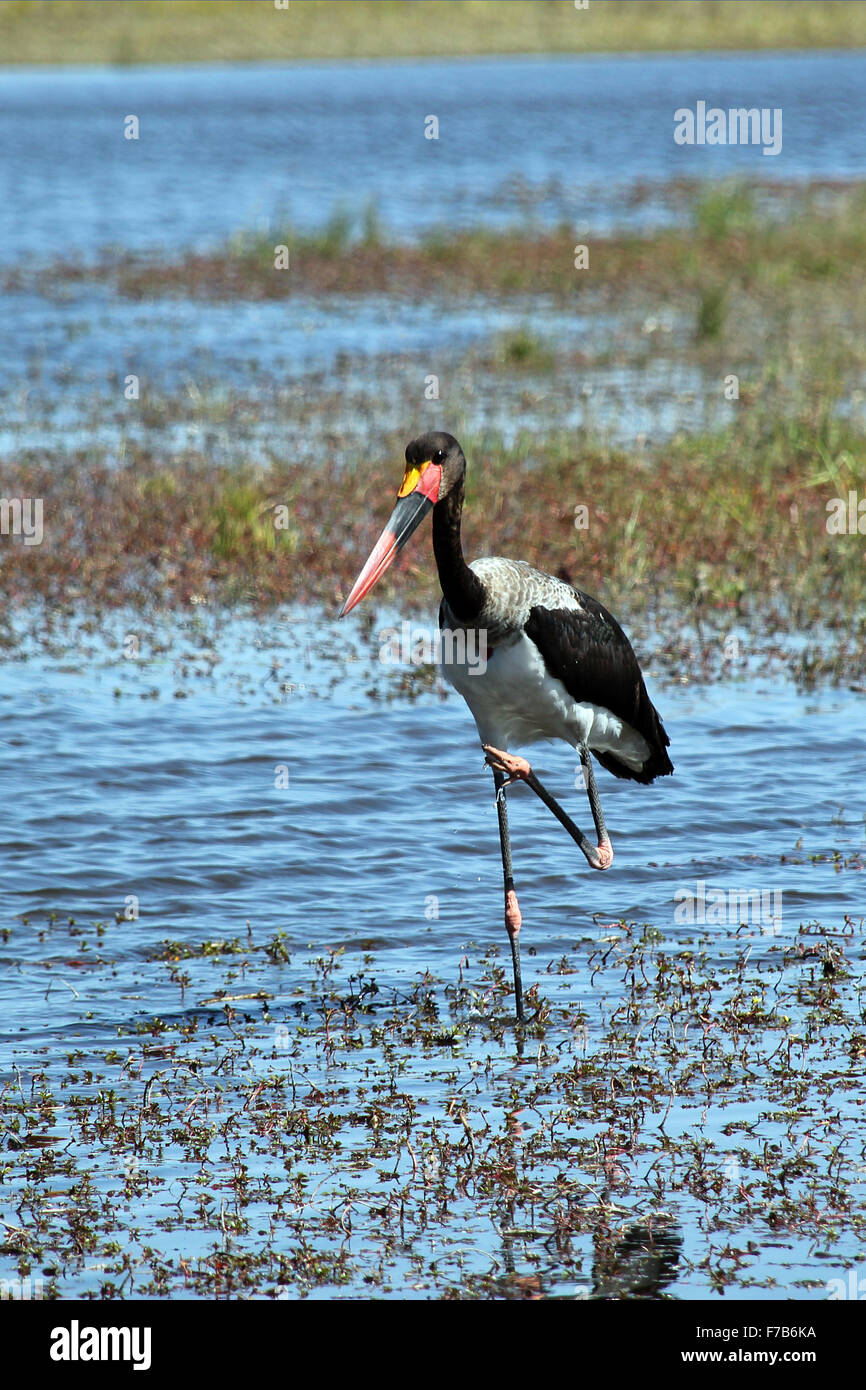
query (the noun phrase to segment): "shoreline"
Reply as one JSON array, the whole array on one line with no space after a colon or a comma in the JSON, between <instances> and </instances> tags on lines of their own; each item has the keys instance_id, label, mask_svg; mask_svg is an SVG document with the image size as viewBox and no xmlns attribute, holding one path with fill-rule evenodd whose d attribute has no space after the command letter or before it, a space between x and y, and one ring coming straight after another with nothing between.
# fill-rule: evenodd
<instances>
[{"instance_id":1,"label":"shoreline","mask_svg":"<svg viewBox=\"0 0 866 1390\"><path fill-rule=\"evenodd\" d=\"M866 46L866 13L856 0L837 0L831 5L805 0L792 7L775 0L727 0L723 22L715 8L698 0L671 0L650 6L638 0L593 0L584 11L563 0L511 0L506 7L489 0L467 4L460 0L416 0L411 6L391 0L298 0L278 9L271 0L225 0L208 6L189 0L101 0L97 6L84 0L26 0L0 5L0 48L6 64L131 66L202 63L343 61L352 59L498 57L514 55L587 55L688 52L761 52L848 49ZM440 23L447 2L448 24Z\"/></svg>"}]
</instances>

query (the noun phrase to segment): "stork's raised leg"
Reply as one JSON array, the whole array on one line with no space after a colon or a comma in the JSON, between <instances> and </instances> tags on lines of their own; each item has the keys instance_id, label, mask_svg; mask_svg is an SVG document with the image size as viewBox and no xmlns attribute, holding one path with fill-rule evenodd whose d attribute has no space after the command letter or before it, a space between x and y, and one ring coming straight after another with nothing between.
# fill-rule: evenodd
<instances>
[{"instance_id":1,"label":"stork's raised leg","mask_svg":"<svg viewBox=\"0 0 866 1390\"><path fill-rule=\"evenodd\" d=\"M517 1019L521 1024L524 1020L519 935L522 919L514 884L507 810L505 793L506 775L494 765L494 778L503 868L505 901L505 922L510 942L513 964Z\"/></svg>"},{"instance_id":2,"label":"stork's raised leg","mask_svg":"<svg viewBox=\"0 0 866 1390\"><path fill-rule=\"evenodd\" d=\"M591 807L599 839L598 847L592 844L554 798L539 781L526 759L494 748L489 745L483 745L487 763L496 770L507 775L501 786L507 786L509 782L520 780L525 782L556 817L575 841L592 868L600 870L608 869L613 859L613 853L607 833L591 766L587 780Z\"/></svg>"},{"instance_id":3,"label":"stork's raised leg","mask_svg":"<svg viewBox=\"0 0 866 1390\"><path fill-rule=\"evenodd\" d=\"M581 761L584 771L585 782L598 840L597 852L600 863L593 866L602 869L610 867L614 856L606 826L595 780L592 758L586 744L581 744L579 750Z\"/></svg>"}]
</instances>

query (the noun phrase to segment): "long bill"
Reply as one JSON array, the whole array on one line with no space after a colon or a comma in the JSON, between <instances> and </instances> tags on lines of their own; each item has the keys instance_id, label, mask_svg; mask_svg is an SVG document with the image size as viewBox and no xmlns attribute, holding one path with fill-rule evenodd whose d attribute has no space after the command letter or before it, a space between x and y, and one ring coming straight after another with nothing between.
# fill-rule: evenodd
<instances>
[{"instance_id":1,"label":"long bill","mask_svg":"<svg viewBox=\"0 0 866 1390\"><path fill-rule=\"evenodd\" d=\"M407 468L393 512L342 607L338 617L346 616L367 594L386 571L438 499L442 471L440 466L429 462L419 467Z\"/></svg>"}]
</instances>

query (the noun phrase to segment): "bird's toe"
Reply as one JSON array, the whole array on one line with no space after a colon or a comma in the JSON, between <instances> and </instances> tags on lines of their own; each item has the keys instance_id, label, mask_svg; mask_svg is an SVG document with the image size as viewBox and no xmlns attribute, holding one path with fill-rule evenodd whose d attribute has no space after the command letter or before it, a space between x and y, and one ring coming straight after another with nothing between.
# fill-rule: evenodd
<instances>
[{"instance_id":1,"label":"bird's toe","mask_svg":"<svg viewBox=\"0 0 866 1390\"><path fill-rule=\"evenodd\" d=\"M531 775L531 766L526 759L495 748L490 745L484 744L485 759L488 765L506 774L509 778L524 780Z\"/></svg>"},{"instance_id":2,"label":"bird's toe","mask_svg":"<svg viewBox=\"0 0 866 1390\"><path fill-rule=\"evenodd\" d=\"M589 860L592 867L600 871L608 869L613 863L614 856L611 844L608 839L599 843L596 850L593 858Z\"/></svg>"}]
</instances>

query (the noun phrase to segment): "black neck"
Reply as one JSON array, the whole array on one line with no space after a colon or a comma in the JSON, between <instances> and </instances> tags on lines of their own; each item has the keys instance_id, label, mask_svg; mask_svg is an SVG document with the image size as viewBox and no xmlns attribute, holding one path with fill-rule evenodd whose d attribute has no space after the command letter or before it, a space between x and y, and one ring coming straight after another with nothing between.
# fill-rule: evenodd
<instances>
[{"instance_id":1,"label":"black neck","mask_svg":"<svg viewBox=\"0 0 866 1390\"><path fill-rule=\"evenodd\" d=\"M485 599L485 591L482 583L465 562L461 540L461 520L464 497L464 486L462 478L454 490L435 504L433 515L433 545L439 578L444 597L455 617L464 622L470 622L480 615Z\"/></svg>"}]
</instances>

